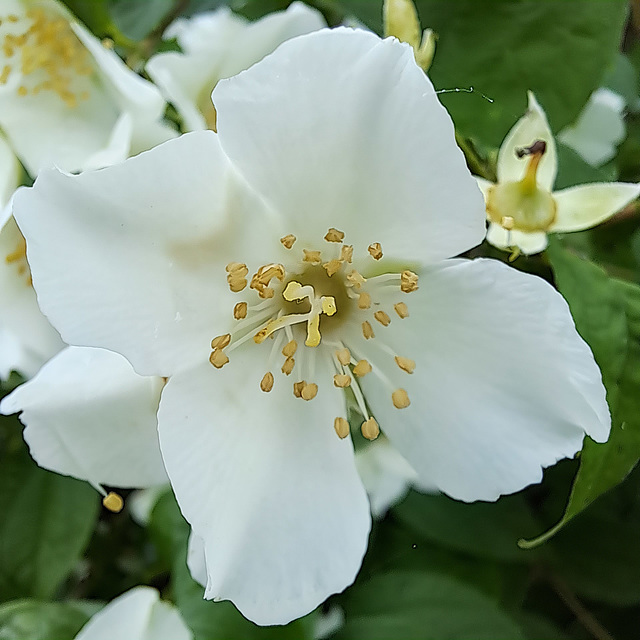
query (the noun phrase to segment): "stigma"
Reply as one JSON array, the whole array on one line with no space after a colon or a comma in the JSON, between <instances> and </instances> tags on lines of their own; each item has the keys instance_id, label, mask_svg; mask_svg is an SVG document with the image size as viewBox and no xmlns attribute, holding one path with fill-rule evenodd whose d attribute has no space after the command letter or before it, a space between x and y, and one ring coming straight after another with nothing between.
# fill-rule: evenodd
<instances>
[{"instance_id":1,"label":"stigma","mask_svg":"<svg viewBox=\"0 0 640 640\"><path fill-rule=\"evenodd\" d=\"M402 331L402 321L409 316L409 307L403 298L419 288L419 276L411 270L384 272L383 247L379 242L371 242L359 264L364 264L360 271L353 267L354 247L345 243L345 233L332 227L323 238L324 244L293 249L298 240L292 233L280 239L282 261L259 266L251 276L247 263L231 262L225 266L227 283L231 292L247 298L236 303L230 311L231 330L212 338L209 360L214 369L223 369L229 362L234 350L241 347L265 349L265 372L259 384L261 392L269 394L277 384L291 384L293 396L304 402L312 402L325 385L341 391L357 406L362 419L360 430L365 438L374 440L380 432L380 426L370 411L359 382L366 376L375 376L387 387L389 401L396 409L403 410L411 405L409 396L398 378L414 373L416 363L406 354L396 354L385 342L385 331ZM340 439L350 435L351 427L345 415L336 417L333 428ZM326 381L315 377L317 359L324 359L333 375ZM370 350L380 351L392 366L383 372L368 355ZM398 297L389 304L389 294Z\"/></svg>"}]
</instances>

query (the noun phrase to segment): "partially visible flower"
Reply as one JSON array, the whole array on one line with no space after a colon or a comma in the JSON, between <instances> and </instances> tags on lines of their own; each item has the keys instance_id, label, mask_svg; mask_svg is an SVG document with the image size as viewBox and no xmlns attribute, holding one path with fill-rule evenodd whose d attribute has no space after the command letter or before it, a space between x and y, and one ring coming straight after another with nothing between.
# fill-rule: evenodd
<instances>
[{"instance_id":1,"label":"partially visible flower","mask_svg":"<svg viewBox=\"0 0 640 640\"><path fill-rule=\"evenodd\" d=\"M599 166L613 158L616 152L616 148L624 139L626 130L624 118L625 101L620 95L606 88L600 88L593 93L574 124L564 128L558 135L558 140L570 147L575 151L587 162L593 166Z\"/></svg>"},{"instance_id":2,"label":"partially visible flower","mask_svg":"<svg viewBox=\"0 0 640 640\"><path fill-rule=\"evenodd\" d=\"M546 249L548 233L581 231L597 225L609 218L640 194L640 185L625 183L594 183L553 191L557 170L557 158L555 141L544 112L530 91L528 110L507 135L499 150L497 169L498 182L494 184L482 178L476 178L485 196L487 217L490 222L486 240L498 248L520 251L525 254L533 254Z\"/></svg>"},{"instance_id":3,"label":"partially visible flower","mask_svg":"<svg viewBox=\"0 0 640 640\"><path fill-rule=\"evenodd\" d=\"M20 163L14 153L5 137L0 129L0 211L6 206L14 192L20 183L21 171Z\"/></svg>"},{"instance_id":4,"label":"partially visible flower","mask_svg":"<svg viewBox=\"0 0 640 640\"><path fill-rule=\"evenodd\" d=\"M384 0L383 12L384 32L385 36L393 36L402 42L409 44L413 49L417 64L426 72L430 67L435 53L436 41L436 35L430 28L422 31L416 7L413 0Z\"/></svg>"},{"instance_id":5,"label":"partially visible flower","mask_svg":"<svg viewBox=\"0 0 640 640\"><path fill-rule=\"evenodd\" d=\"M141 585L130 590L115 599L90 619L76 636L74 640L192 640L192 634L176 608L169 603L160 600L158 590Z\"/></svg>"},{"instance_id":6,"label":"partially visible flower","mask_svg":"<svg viewBox=\"0 0 640 640\"><path fill-rule=\"evenodd\" d=\"M129 156L175 136L175 132L160 120L164 113L165 103L156 87L130 70L113 51L107 49L56 0L3 0L0 12L0 123L15 152L31 175L35 176L41 169L54 166L70 171L101 167L123 160Z\"/></svg>"},{"instance_id":7,"label":"partially visible flower","mask_svg":"<svg viewBox=\"0 0 640 640\"><path fill-rule=\"evenodd\" d=\"M170 52L155 54L146 65L147 72L182 117L185 130L216 129L216 111L211 98L211 93L219 81L237 74L259 61L288 39L327 27L325 21L317 11L300 2L294 2L284 11L274 12L253 23L223 7L215 11L201 13L191 18L179 18L165 31L164 38L177 38L183 52Z\"/></svg>"}]
</instances>

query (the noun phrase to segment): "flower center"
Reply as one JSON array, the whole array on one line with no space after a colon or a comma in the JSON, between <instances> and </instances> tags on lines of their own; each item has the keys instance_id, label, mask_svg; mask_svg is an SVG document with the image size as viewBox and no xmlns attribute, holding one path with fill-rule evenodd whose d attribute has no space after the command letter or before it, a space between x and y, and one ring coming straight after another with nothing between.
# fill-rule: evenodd
<instances>
[{"instance_id":1,"label":"flower center","mask_svg":"<svg viewBox=\"0 0 640 640\"><path fill-rule=\"evenodd\" d=\"M239 293L248 288L254 290L259 302L250 305L248 301L237 302L232 311L236 323L232 332L217 336L212 340L210 362L216 369L222 369L229 361L229 354L245 343L259 346L271 339L272 343L265 373L260 384L261 391L269 393L276 382L276 375L285 378L294 374L293 395L308 402L317 396L319 383L313 381L316 358L326 358L334 372L333 379L325 382L343 390L355 400L364 419L360 429L366 438L375 439L379 433L378 422L371 416L357 379L369 374L375 375L389 388L391 401L397 409L407 408L410 403L406 390L395 385L382 370L367 359L363 349L364 343L383 352L383 357L392 359L402 374L412 374L416 363L408 357L396 355L374 331L375 322L385 329L391 325L391 313L395 313L401 320L409 316L409 310L404 300L389 303L389 293L407 294L418 289L418 276L411 271L387 273L368 278L352 267L353 247L343 243L344 233L331 227L324 238L329 247L321 250L302 249L301 259L292 262L289 269L280 263L271 263L259 267L249 281L249 269L245 263L233 262L226 265L227 281L231 292ZM336 432L342 439L351 433L345 416L338 416L333 424ZM383 257L381 245L373 242L368 248L369 258L376 262ZM290 234L280 239L285 249L292 251L296 238ZM274 365L280 354L284 359L279 372Z\"/></svg>"},{"instance_id":2,"label":"flower center","mask_svg":"<svg viewBox=\"0 0 640 640\"><path fill-rule=\"evenodd\" d=\"M548 231L555 220L557 207L553 196L546 190L539 187L537 181L537 173L540 162L546 150L546 145L544 141L538 140L529 147L516 150L518 157L529 156L529 161L523 178L519 181L512 181L496 184L489 188L486 206L487 212L491 221L500 225L508 231L515 230L526 232Z\"/></svg>"},{"instance_id":3,"label":"flower center","mask_svg":"<svg viewBox=\"0 0 640 640\"><path fill-rule=\"evenodd\" d=\"M38 94L42 91L50 91L57 95L69 108L77 107L78 102L89 98L90 81L88 77L93 73L88 53L70 27L67 21L59 16L48 14L41 8L34 8L27 11L23 18L13 14L0 18L0 30L5 33L0 37L2 52L5 62L0 71L0 86L6 85L14 74L21 76L16 91L17 95L21 97Z\"/></svg>"}]
</instances>

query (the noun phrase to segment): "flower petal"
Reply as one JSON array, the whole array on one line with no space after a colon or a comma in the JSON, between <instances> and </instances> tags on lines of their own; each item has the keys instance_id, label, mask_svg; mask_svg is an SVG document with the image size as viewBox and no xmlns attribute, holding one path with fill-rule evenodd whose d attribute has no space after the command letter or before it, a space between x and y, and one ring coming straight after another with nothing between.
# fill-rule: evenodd
<instances>
[{"instance_id":1,"label":"flower petal","mask_svg":"<svg viewBox=\"0 0 640 640\"><path fill-rule=\"evenodd\" d=\"M533 93L529 91L528 96L529 103L527 112L510 131L504 140L499 151L497 167L498 182L518 181L522 179L530 158L526 156L519 158L515 150L521 148L528 147L538 140L546 142L546 150L538 167L537 175L539 186L551 192L557 173L557 155L555 141L544 112L536 100Z\"/></svg>"},{"instance_id":2,"label":"flower petal","mask_svg":"<svg viewBox=\"0 0 640 640\"><path fill-rule=\"evenodd\" d=\"M157 590L144 586L140 586L126 592L114 600L90 619L74 640L111 640L118 638L129 640L191 640L192 635L176 608L168 603L161 601Z\"/></svg>"},{"instance_id":3,"label":"flower petal","mask_svg":"<svg viewBox=\"0 0 640 640\"><path fill-rule=\"evenodd\" d=\"M205 547L203 539L191 532L188 540L187 565L193 579L203 587L206 587L208 578L205 555Z\"/></svg>"},{"instance_id":4,"label":"flower petal","mask_svg":"<svg viewBox=\"0 0 640 640\"><path fill-rule=\"evenodd\" d=\"M10 147L6 139L0 132L0 210L7 204L11 196L19 184L21 171L19 163L13 151Z\"/></svg>"},{"instance_id":5,"label":"flower petal","mask_svg":"<svg viewBox=\"0 0 640 640\"><path fill-rule=\"evenodd\" d=\"M417 364L412 376L400 371L389 356L379 356L371 345L366 356L396 385L407 390L412 405L400 410L393 408L389 389L372 373L362 380L367 399L384 433L418 473L418 485L435 486L458 500L496 500L500 495L514 492L541 479L542 469L580 450L585 433L601 443L609 436L610 418L600 374L590 351L575 330L566 301L542 279L521 273L494 260L450 261L421 275L419 290L407 298L411 316L392 325L381 338L399 355L414 359Z\"/></svg>"},{"instance_id":6,"label":"flower petal","mask_svg":"<svg viewBox=\"0 0 640 640\"><path fill-rule=\"evenodd\" d=\"M345 416L344 395L333 387L328 363L316 362L318 396L309 402L293 397L291 381L278 374L272 392L263 394L258 385L264 372L258 361L259 348L253 345L232 353L230 363L218 372L207 363L170 379L163 394L159 414L159 429L162 452L178 502L195 535L204 540L208 581L205 598L230 599L246 617L258 624L284 624L309 612L332 594L341 591L354 580L365 551L370 525L369 505L355 468L351 440L339 440L332 427L335 416Z\"/></svg>"},{"instance_id":7,"label":"flower petal","mask_svg":"<svg viewBox=\"0 0 640 640\"><path fill-rule=\"evenodd\" d=\"M489 188L493 186L495 183L485 179L478 176L474 176L475 179L486 201L487 195Z\"/></svg>"},{"instance_id":8,"label":"flower petal","mask_svg":"<svg viewBox=\"0 0 640 640\"><path fill-rule=\"evenodd\" d=\"M165 483L167 479L158 443L156 414L163 384L162 379L138 376L122 356L102 349L68 347L42 367L35 377L15 390L0 403L0 411L6 415L20 411L20 419L26 426L24 436L32 456L41 467L88 481L96 487L103 484L121 487L145 487Z\"/></svg>"},{"instance_id":9,"label":"flower petal","mask_svg":"<svg viewBox=\"0 0 640 640\"><path fill-rule=\"evenodd\" d=\"M596 183L564 189L553 194L557 204L556 220L550 230L554 232L570 232L584 230L602 223L640 195L640 184L622 183Z\"/></svg>"},{"instance_id":10,"label":"flower petal","mask_svg":"<svg viewBox=\"0 0 640 640\"><path fill-rule=\"evenodd\" d=\"M430 82L415 62L412 48L391 38L383 41L370 32L341 28L321 31L287 41L272 54L246 72L219 83L212 96L218 112L218 129L223 147L253 187L264 196L283 217L292 234L313 247L332 225L347 233L348 241L364 252L371 242L381 242L386 256L428 262L455 255L480 243L484 235L484 203L455 142L452 121L440 103Z\"/></svg>"},{"instance_id":11,"label":"flower petal","mask_svg":"<svg viewBox=\"0 0 640 640\"><path fill-rule=\"evenodd\" d=\"M508 231L501 226L495 223L490 223L487 234L487 241L494 246L501 249L508 249L513 250L516 246L524 255L530 255L541 252L547 247L548 241L546 232L526 232L515 230Z\"/></svg>"},{"instance_id":12,"label":"flower petal","mask_svg":"<svg viewBox=\"0 0 640 640\"><path fill-rule=\"evenodd\" d=\"M209 353L209 343L219 325L232 322L231 311L236 300L227 288L223 264L252 254L259 260L260 245L247 249L247 216L260 213L261 205L237 179L212 132L198 132L177 138L114 167L73 176L52 171L41 174L33 187L16 194L14 212L28 241L28 257L41 308L64 335L66 343L107 348L126 355L140 374L166 376Z\"/></svg>"}]
</instances>

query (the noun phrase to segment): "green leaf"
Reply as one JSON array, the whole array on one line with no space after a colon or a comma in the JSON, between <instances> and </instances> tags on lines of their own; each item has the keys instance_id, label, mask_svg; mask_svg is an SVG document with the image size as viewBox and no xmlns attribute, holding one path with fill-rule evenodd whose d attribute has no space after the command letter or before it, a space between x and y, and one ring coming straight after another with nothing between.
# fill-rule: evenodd
<instances>
[{"instance_id":1,"label":"green leaf","mask_svg":"<svg viewBox=\"0 0 640 640\"><path fill-rule=\"evenodd\" d=\"M524 551L517 546L517 540L538 530L538 526L522 496L507 496L494 503L477 502L469 504L455 501L443 495L427 495L411 492L404 501L393 509L393 515L407 527L424 539L437 543L446 548L457 550L477 557L507 562L528 562L532 560L531 554Z\"/></svg>"},{"instance_id":2,"label":"green leaf","mask_svg":"<svg viewBox=\"0 0 640 640\"><path fill-rule=\"evenodd\" d=\"M383 4L383 0L337 0L328 2L322 0L312 3L321 8L323 4L337 9L343 13L344 17L354 17L363 23L372 30L382 36L383 26L382 22Z\"/></svg>"},{"instance_id":3,"label":"green leaf","mask_svg":"<svg viewBox=\"0 0 640 640\"><path fill-rule=\"evenodd\" d=\"M615 168L611 166L603 168L597 168L590 165L578 154L572 149L562 143L557 142L558 172L555 184L555 190L559 190L577 185L588 183L610 181L615 179Z\"/></svg>"},{"instance_id":4,"label":"green leaf","mask_svg":"<svg viewBox=\"0 0 640 640\"><path fill-rule=\"evenodd\" d=\"M63 2L76 17L87 26L87 28L99 38L113 34L114 27L109 10L108 5L109 0L63 0Z\"/></svg>"},{"instance_id":5,"label":"green leaf","mask_svg":"<svg viewBox=\"0 0 640 640\"><path fill-rule=\"evenodd\" d=\"M0 521L0 599L11 599L28 596L49 598L64 578L71 572L87 544L95 523L99 508L98 495L88 484L39 469L23 449L11 455L5 454L0 462L0 512L4 515Z\"/></svg>"},{"instance_id":6,"label":"green leaf","mask_svg":"<svg viewBox=\"0 0 640 640\"><path fill-rule=\"evenodd\" d=\"M474 88L476 93L444 93L441 98L459 129L466 135L475 136L486 143L498 146L510 128L526 110L527 90L533 90L549 117L552 128L557 131L575 120L593 90L599 86L618 49L627 13L627 3L623 0L596 2L592 0L565 0L561 2L524 0L417 0L423 27L432 28L439 36L434 62L429 73L437 89ZM481 94L488 96L494 102L488 102Z\"/></svg>"},{"instance_id":7,"label":"green leaf","mask_svg":"<svg viewBox=\"0 0 640 640\"><path fill-rule=\"evenodd\" d=\"M624 480L640 458L640 342L640 288L629 283L610 278L597 266L565 250L557 242L551 242L548 252L555 274L558 287L569 303L578 331L590 346L602 373L612 414L612 427L609 441L599 444L587 438L581 454L581 464L573 485L567 508L560 522L544 534L529 542L521 541L521 545L528 548L542 543L553 535L601 495Z\"/></svg>"},{"instance_id":8,"label":"green leaf","mask_svg":"<svg viewBox=\"0 0 640 640\"><path fill-rule=\"evenodd\" d=\"M38 601L25 599L5 603L0 606L0 640L72 640L88 620L89 616L70 604Z\"/></svg>"},{"instance_id":9,"label":"green leaf","mask_svg":"<svg viewBox=\"0 0 640 640\"><path fill-rule=\"evenodd\" d=\"M141 40L158 27L176 4L176 0L146 0L142 2L137 2L130 0L108 0L110 13L117 28L128 38L135 41Z\"/></svg>"},{"instance_id":10,"label":"green leaf","mask_svg":"<svg viewBox=\"0 0 640 640\"><path fill-rule=\"evenodd\" d=\"M334 636L335 640L387 640L391 638L430 640L493 640L499 639L521 640L523 636L518 626L488 598L475 590L445 575L412 571L384 573L349 589L342 599L346 617L345 626Z\"/></svg>"}]
</instances>

